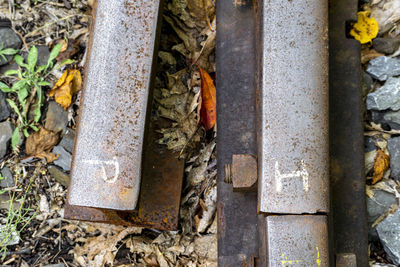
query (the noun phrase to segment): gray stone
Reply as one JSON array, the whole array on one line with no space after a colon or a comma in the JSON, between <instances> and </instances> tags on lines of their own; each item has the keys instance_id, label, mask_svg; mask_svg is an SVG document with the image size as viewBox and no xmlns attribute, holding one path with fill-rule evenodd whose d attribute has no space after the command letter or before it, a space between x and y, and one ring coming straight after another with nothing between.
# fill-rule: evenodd
<instances>
[{"instance_id":1,"label":"gray stone","mask_svg":"<svg viewBox=\"0 0 400 267\"><path fill-rule=\"evenodd\" d=\"M22 46L22 42L19 36L10 28L0 28L0 47L3 43L4 44L4 48L11 48L18 49ZM3 65L9 63L13 57L11 54L10 56L6 56L7 60L5 62L3 58L0 58L0 65Z\"/></svg>"},{"instance_id":2,"label":"gray stone","mask_svg":"<svg viewBox=\"0 0 400 267\"><path fill-rule=\"evenodd\" d=\"M396 180L400 180L400 137L391 137L387 142L387 146L390 156L390 161L391 177Z\"/></svg>"},{"instance_id":3,"label":"gray stone","mask_svg":"<svg viewBox=\"0 0 400 267\"><path fill-rule=\"evenodd\" d=\"M64 149L63 147L58 145L53 148L52 152L59 155L58 159L54 161L54 164L60 167L66 171L70 171L71 162L71 158L72 158L71 154Z\"/></svg>"},{"instance_id":4,"label":"gray stone","mask_svg":"<svg viewBox=\"0 0 400 267\"><path fill-rule=\"evenodd\" d=\"M366 105L368 110L383 110L390 109L396 111L400 109L400 78L389 78L384 85L374 92L367 94Z\"/></svg>"},{"instance_id":5,"label":"gray stone","mask_svg":"<svg viewBox=\"0 0 400 267\"><path fill-rule=\"evenodd\" d=\"M0 160L6 155L8 147L9 146L12 135L14 128L14 127L11 122L7 121L0 123Z\"/></svg>"},{"instance_id":6,"label":"gray stone","mask_svg":"<svg viewBox=\"0 0 400 267\"><path fill-rule=\"evenodd\" d=\"M399 48L400 44L400 38L384 38L378 37L373 40L373 48L378 52L386 54L392 54Z\"/></svg>"},{"instance_id":7,"label":"gray stone","mask_svg":"<svg viewBox=\"0 0 400 267\"><path fill-rule=\"evenodd\" d=\"M370 75L365 72L362 72L362 89L363 97L366 97L368 93L372 90L373 86L373 80Z\"/></svg>"},{"instance_id":8,"label":"gray stone","mask_svg":"<svg viewBox=\"0 0 400 267\"><path fill-rule=\"evenodd\" d=\"M58 182L63 185L63 186L68 187L69 183L70 180L69 175L66 174L61 170L57 167L55 166L50 166L49 165L48 170L51 176L52 177Z\"/></svg>"},{"instance_id":9,"label":"gray stone","mask_svg":"<svg viewBox=\"0 0 400 267\"><path fill-rule=\"evenodd\" d=\"M398 111L376 111L372 110L371 113L371 121L372 121L377 124L381 124L381 125L384 130L388 130L388 131L393 129L396 130L400 130L400 110Z\"/></svg>"},{"instance_id":10,"label":"gray stone","mask_svg":"<svg viewBox=\"0 0 400 267\"><path fill-rule=\"evenodd\" d=\"M365 152L369 152L377 150L377 147L375 143L373 138L368 136L365 136L364 139L364 144Z\"/></svg>"},{"instance_id":11,"label":"gray stone","mask_svg":"<svg viewBox=\"0 0 400 267\"><path fill-rule=\"evenodd\" d=\"M15 182L13 178L13 176L9 168L8 167L4 167L1 171L1 175L2 175L4 179L2 180L0 180L0 187L6 188L7 187L11 187L15 186Z\"/></svg>"},{"instance_id":12,"label":"gray stone","mask_svg":"<svg viewBox=\"0 0 400 267\"><path fill-rule=\"evenodd\" d=\"M59 144L61 146L66 150L71 153L72 153L74 145L75 132L73 129L67 128L66 132L62 138L62 139Z\"/></svg>"},{"instance_id":13,"label":"gray stone","mask_svg":"<svg viewBox=\"0 0 400 267\"><path fill-rule=\"evenodd\" d=\"M7 119L10 115L10 108L6 100L5 94L1 91L0 92L0 121L3 121Z\"/></svg>"},{"instance_id":14,"label":"gray stone","mask_svg":"<svg viewBox=\"0 0 400 267\"><path fill-rule=\"evenodd\" d=\"M370 74L373 78L383 81L387 80L389 77L396 76L400 75L400 60L396 58L392 58L384 56L380 56L370 61L367 69L366 72Z\"/></svg>"},{"instance_id":15,"label":"gray stone","mask_svg":"<svg viewBox=\"0 0 400 267\"><path fill-rule=\"evenodd\" d=\"M64 108L60 105L54 101L50 101L52 102L49 102L47 113L46 112L45 128L52 131L65 133L67 129L68 119L68 112L64 110Z\"/></svg>"},{"instance_id":16,"label":"gray stone","mask_svg":"<svg viewBox=\"0 0 400 267\"><path fill-rule=\"evenodd\" d=\"M400 208L397 211L387 217L381 222L376 226L376 228L379 238L388 257L395 265L400 265Z\"/></svg>"},{"instance_id":17,"label":"gray stone","mask_svg":"<svg viewBox=\"0 0 400 267\"><path fill-rule=\"evenodd\" d=\"M391 205L396 203L397 201L395 195L392 194L382 190L374 190L374 196L372 199L368 197L367 198L367 210L369 229L369 239L374 241L378 239L377 233L375 228L372 228L372 224L391 207Z\"/></svg>"}]
</instances>

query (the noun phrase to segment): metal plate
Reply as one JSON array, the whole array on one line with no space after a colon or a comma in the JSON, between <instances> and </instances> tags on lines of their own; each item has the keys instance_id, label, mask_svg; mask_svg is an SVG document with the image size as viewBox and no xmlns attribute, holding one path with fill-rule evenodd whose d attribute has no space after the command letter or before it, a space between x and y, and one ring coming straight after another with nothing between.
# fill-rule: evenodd
<instances>
[{"instance_id":1,"label":"metal plate","mask_svg":"<svg viewBox=\"0 0 400 267\"><path fill-rule=\"evenodd\" d=\"M90 52L88 69L83 97L71 172L71 182L69 190L69 204L75 205L120 210L135 210L138 199L140 186L142 156L142 149L151 76L151 71L157 28L159 5L159 0L99 0Z\"/></svg>"},{"instance_id":2,"label":"metal plate","mask_svg":"<svg viewBox=\"0 0 400 267\"><path fill-rule=\"evenodd\" d=\"M361 46L358 41L346 38L346 22L357 19L358 0L330 0L330 26L329 30L330 48L330 142L331 168L331 191L332 199L330 228L332 232L333 248L336 255L343 253L352 253L356 255L357 266L361 267L368 266L368 234L365 189L364 160L364 139L363 135L364 129L362 92L360 83L361 71L360 64Z\"/></svg>"},{"instance_id":3,"label":"metal plate","mask_svg":"<svg viewBox=\"0 0 400 267\"><path fill-rule=\"evenodd\" d=\"M283 1L278 0L260 1L261 23L260 65L259 114L258 140L260 148L258 152L259 182L259 211L267 213L297 214L304 213L329 212L329 163L328 120L328 1L310 0Z\"/></svg>"},{"instance_id":4,"label":"metal plate","mask_svg":"<svg viewBox=\"0 0 400 267\"><path fill-rule=\"evenodd\" d=\"M329 266L328 239L327 217L323 215L289 215L285 216L268 216L266 219L266 235L268 251L268 266L272 267L281 266L298 266L311 267L309 266L324 267Z\"/></svg>"},{"instance_id":5,"label":"metal plate","mask_svg":"<svg viewBox=\"0 0 400 267\"><path fill-rule=\"evenodd\" d=\"M224 182L224 166L231 163L233 154L245 154L256 155L257 151L256 134L256 113L255 109L256 97L256 90L254 73L256 68L254 35L256 35L255 24L255 15L251 0L234 1L230 0L217 0L217 40L216 49L218 132L217 141L218 187L218 266L225 267L238 266L249 267L258 253L257 234L257 193L255 188L248 192L233 192L233 185Z\"/></svg>"}]
</instances>

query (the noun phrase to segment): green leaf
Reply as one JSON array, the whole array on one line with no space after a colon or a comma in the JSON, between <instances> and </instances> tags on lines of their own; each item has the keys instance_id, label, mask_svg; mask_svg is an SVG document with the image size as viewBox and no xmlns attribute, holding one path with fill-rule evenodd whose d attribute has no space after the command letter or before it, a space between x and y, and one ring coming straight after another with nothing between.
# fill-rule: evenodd
<instances>
[{"instance_id":1,"label":"green leaf","mask_svg":"<svg viewBox=\"0 0 400 267\"><path fill-rule=\"evenodd\" d=\"M27 87L26 87L22 88L22 89L18 91L18 99L20 103L24 106L26 101L25 100L28 96L29 95L29 91Z\"/></svg>"},{"instance_id":2,"label":"green leaf","mask_svg":"<svg viewBox=\"0 0 400 267\"><path fill-rule=\"evenodd\" d=\"M5 83L1 82L0 83L0 90L6 93L14 91L12 89L8 87Z\"/></svg>"},{"instance_id":3,"label":"green leaf","mask_svg":"<svg viewBox=\"0 0 400 267\"><path fill-rule=\"evenodd\" d=\"M12 48L8 48L1 51L1 53L5 55L12 55L16 54L19 50L17 50Z\"/></svg>"},{"instance_id":4,"label":"green leaf","mask_svg":"<svg viewBox=\"0 0 400 267\"><path fill-rule=\"evenodd\" d=\"M47 65L43 65L39 66L36 70L36 73L38 73L46 69L47 67Z\"/></svg>"},{"instance_id":5,"label":"green leaf","mask_svg":"<svg viewBox=\"0 0 400 267\"><path fill-rule=\"evenodd\" d=\"M42 81L37 84L40 86L50 86L50 83L46 81Z\"/></svg>"},{"instance_id":6,"label":"green leaf","mask_svg":"<svg viewBox=\"0 0 400 267\"><path fill-rule=\"evenodd\" d=\"M62 45L63 44L59 43L58 44L54 46L50 53L47 64L47 66L52 66L53 62L53 61L58 55L62 47Z\"/></svg>"},{"instance_id":7,"label":"green leaf","mask_svg":"<svg viewBox=\"0 0 400 267\"><path fill-rule=\"evenodd\" d=\"M69 64L72 64L76 61L69 59L67 59L63 61L55 66L54 69L57 69Z\"/></svg>"},{"instance_id":8,"label":"green leaf","mask_svg":"<svg viewBox=\"0 0 400 267\"><path fill-rule=\"evenodd\" d=\"M30 136L29 135L27 128L24 128L23 131L24 135L26 138Z\"/></svg>"},{"instance_id":9,"label":"green leaf","mask_svg":"<svg viewBox=\"0 0 400 267\"><path fill-rule=\"evenodd\" d=\"M18 74L18 71L16 70L8 70L5 72L4 73L5 76L9 76Z\"/></svg>"},{"instance_id":10,"label":"green leaf","mask_svg":"<svg viewBox=\"0 0 400 267\"><path fill-rule=\"evenodd\" d=\"M12 86L12 90L17 91L18 91L25 87L27 83L28 82L24 79L22 80L21 80L17 82Z\"/></svg>"},{"instance_id":11,"label":"green leaf","mask_svg":"<svg viewBox=\"0 0 400 267\"><path fill-rule=\"evenodd\" d=\"M19 66L24 67L26 68L27 66L28 65L24 63L24 59L23 57L19 55L15 55L14 59L15 61Z\"/></svg>"},{"instance_id":12,"label":"green leaf","mask_svg":"<svg viewBox=\"0 0 400 267\"><path fill-rule=\"evenodd\" d=\"M29 127L31 127L34 131L38 131L39 130L38 127L34 126L36 125L30 124Z\"/></svg>"},{"instance_id":13,"label":"green leaf","mask_svg":"<svg viewBox=\"0 0 400 267\"><path fill-rule=\"evenodd\" d=\"M18 108L18 107L14 101L10 99L6 99L6 100L9 104L12 109L16 112L19 117L22 123L22 117Z\"/></svg>"},{"instance_id":14,"label":"green leaf","mask_svg":"<svg viewBox=\"0 0 400 267\"><path fill-rule=\"evenodd\" d=\"M36 65L38 57L38 51L36 47L34 46L30 49L27 60L28 62L28 69L30 72L34 72L34 69Z\"/></svg>"},{"instance_id":15,"label":"green leaf","mask_svg":"<svg viewBox=\"0 0 400 267\"><path fill-rule=\"evenodd\" d=\"M7 62L7 59L4 55L0 54L1 57L3 61Z\"/></svg>"},{"instance_id":16,"label":"green leaf","mask_svg":"<svg viewBox=\"0 0 400 267\"><path fill-rule=\"evenodd\" d=\"M11 143L12 145L13 150L15 150L17 147L20 141L20 132L19 134L20 128L18 127L16 127L12 135Z\"/></svg>"},{"instance_id":17,"label":"green leaf","mask_svg":"<svg viewBox=\"0 0 400 267\"><path fill-rule=\"evenodd\" d=\"M40 120L41 114L41 109L43 98L43 92L41 88L37 88L37 93L38 101L37 106L34 111L34 121L37 122Z\"/></svg>"}]
</instances>

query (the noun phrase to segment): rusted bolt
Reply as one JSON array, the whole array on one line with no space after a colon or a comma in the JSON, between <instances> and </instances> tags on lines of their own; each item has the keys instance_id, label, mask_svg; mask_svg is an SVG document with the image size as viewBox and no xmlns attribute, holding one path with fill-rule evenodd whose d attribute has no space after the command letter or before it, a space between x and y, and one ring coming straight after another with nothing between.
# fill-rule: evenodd
<instances>
[{"instance_id":1,"label":"rusted bolt","mask_svg":"<svg viewBox=\"0 0 400 267\"><path fill-rule=\"evenodd\" d=\"M224 181L227 183L233 183L233 190L247 190L251 188L256 183L257 179L257 162L256 158L251 155L243 154L245 155L232 155L232 164L225 164L225 176Z\"/></svg>"}]
</instances>

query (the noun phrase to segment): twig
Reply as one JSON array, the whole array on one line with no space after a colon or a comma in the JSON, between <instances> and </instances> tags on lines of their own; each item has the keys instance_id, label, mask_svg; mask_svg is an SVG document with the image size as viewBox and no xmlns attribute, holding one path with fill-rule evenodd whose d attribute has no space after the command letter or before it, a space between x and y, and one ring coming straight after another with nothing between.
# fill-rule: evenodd
<instances>
[{"instance_id":1,"label":"twig","mask_svg":"<svg viewBox=\"0 0 400 267\"><path fill-rule=\"evenodd\" d=\"M23 37L21 33L14 29L13 29L15 33L17 33L21 39L23 43L26 50L29 51L27 44L24 37Z\"/></svg>"}]
</instances>

